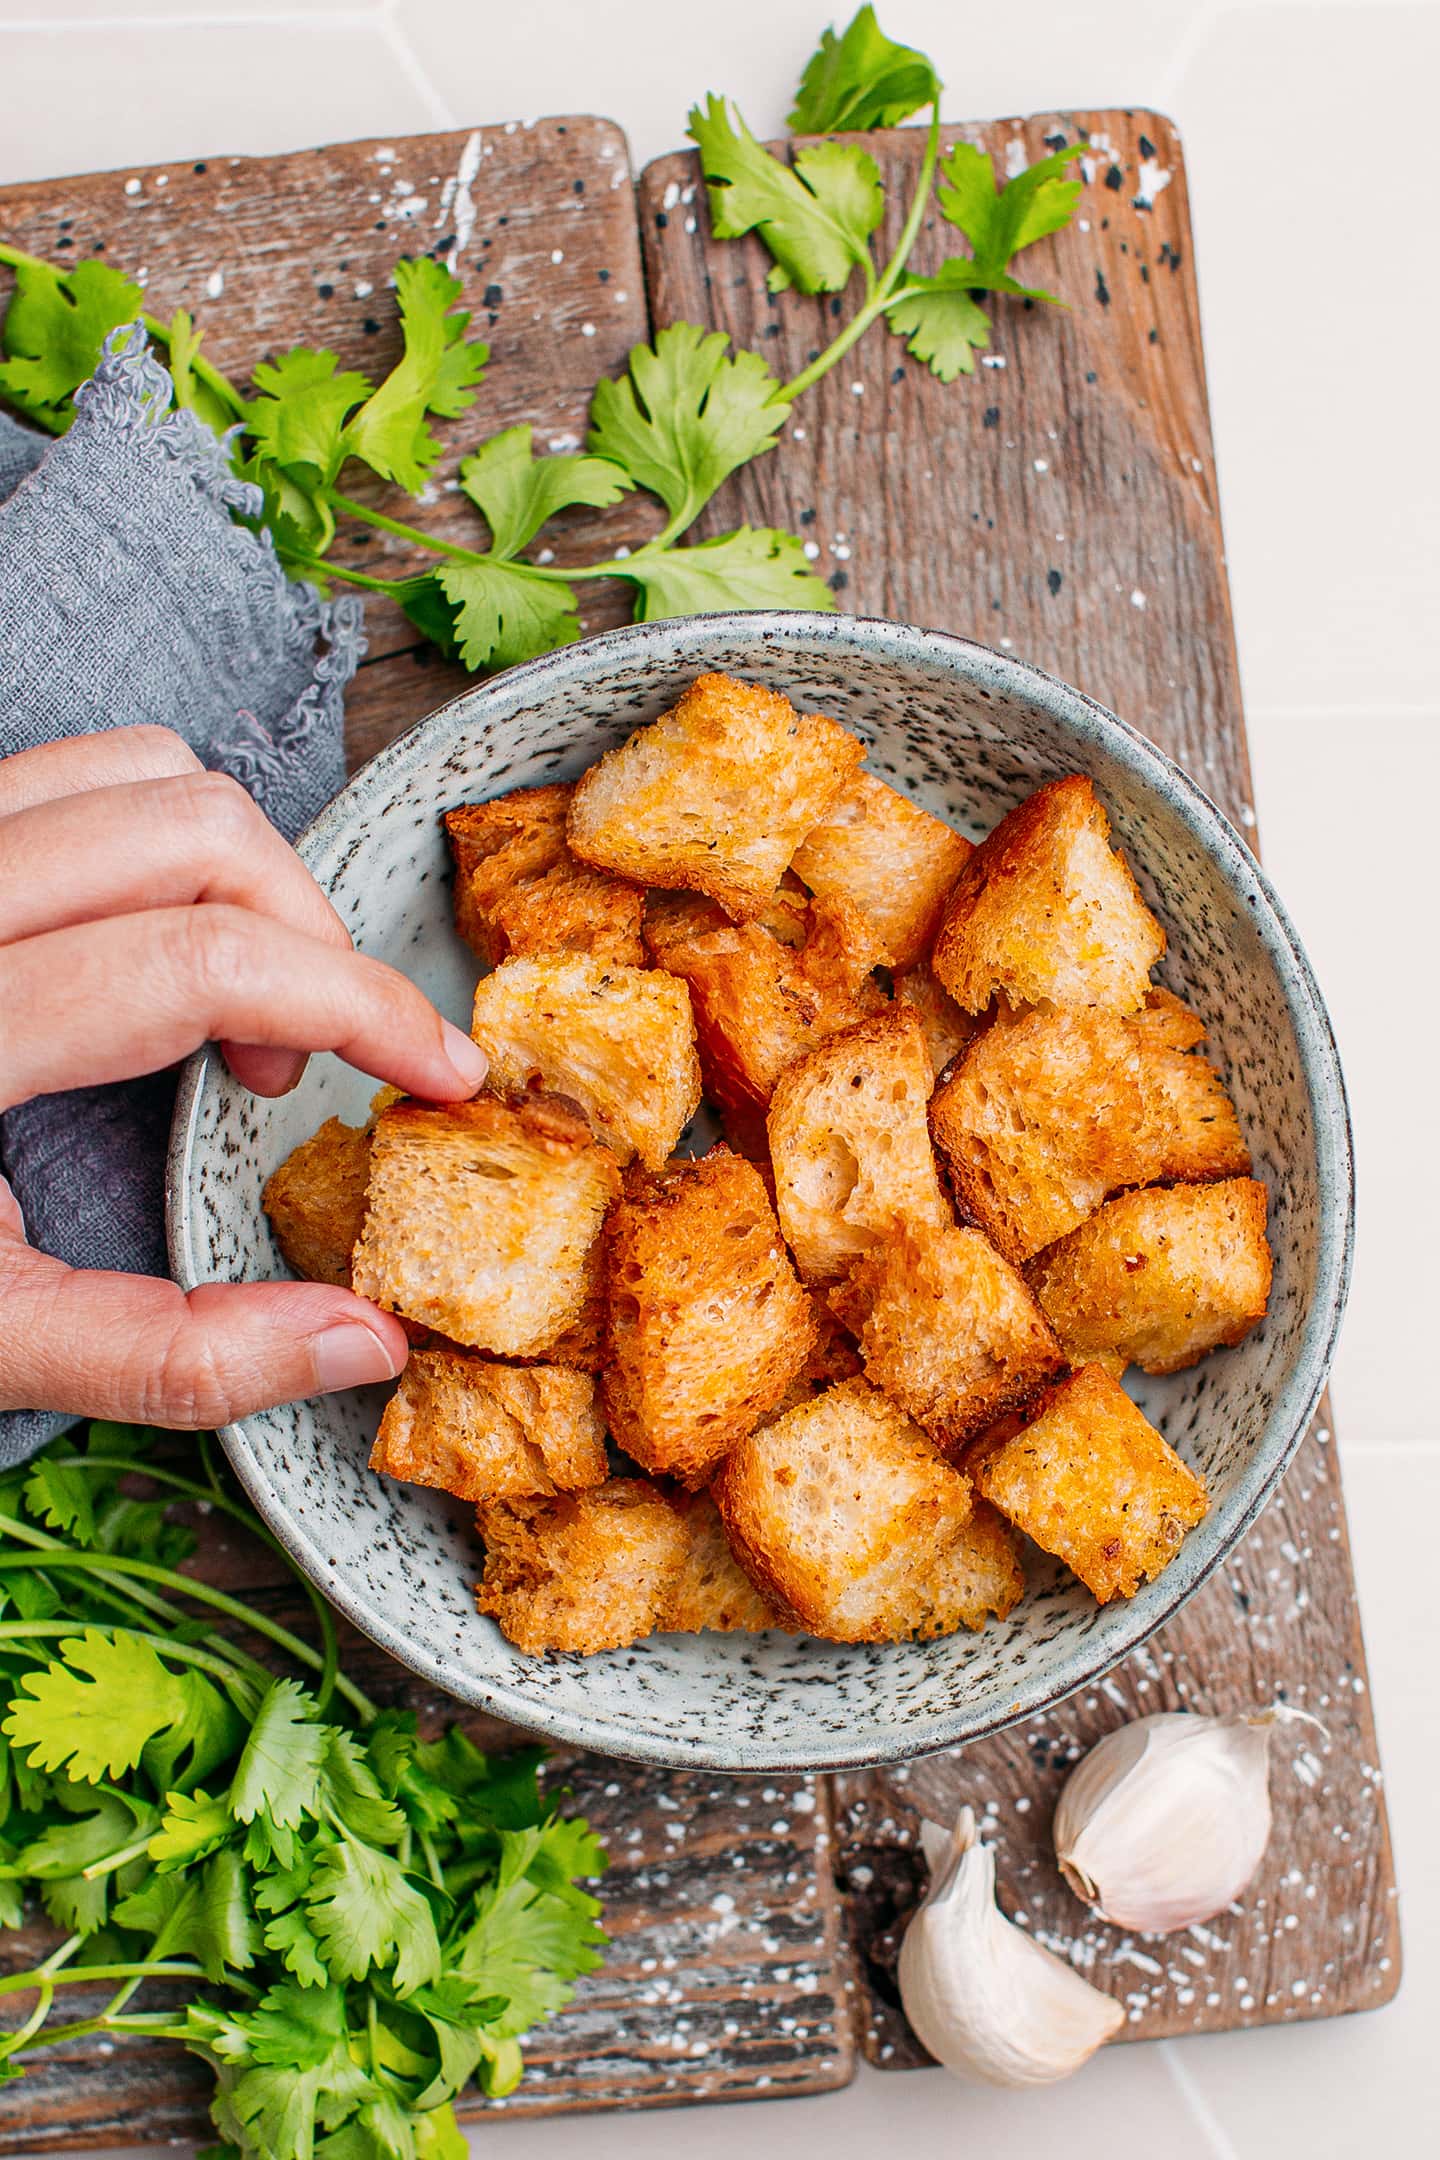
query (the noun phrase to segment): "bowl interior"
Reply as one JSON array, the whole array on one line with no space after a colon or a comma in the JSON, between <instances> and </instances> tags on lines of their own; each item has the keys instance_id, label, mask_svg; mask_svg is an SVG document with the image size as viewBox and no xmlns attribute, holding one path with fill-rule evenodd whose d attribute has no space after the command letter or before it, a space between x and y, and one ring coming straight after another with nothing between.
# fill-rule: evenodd
<instances>
[{"instance_id":1,"label":"bowl interior","mask_svg":"<svg viewBox=\"0 0 1440 2160\"><path fill-rule=\"evenodd\" d=\"M1324 1010L1288 925L1243 844L1159 753L1077 693L967 641L839 618L742 616L649 626L593 640L469 693L382 753L317 820L301 850L363 949L406 971L455 1022L466 1024L476 965L453 933L440 811L517 787L572 777L706 668L721 668L783 688L799 706L829 712L866 739L871 770L976 838L1041 780L1079 769L1093 777L1144 892L1170 934L1161 978L1204 1016L1270 1200L1276 1279L1268 1318L1243 1346L1133 1392L1173 1445L1208 1478L1212 1509L1163 1576L1129 1602L1102 1609L1064 1571L1033 1554L1028 1593L1006 1622L922 1646L841 1648L783 1637L662 1637L595 1658L523 1658L472 1604L478 1550L468 1508L371 1475L365 1463L383 1397L378 1389L287 1406L250 1418L224 1435L232 1460L271 1527L345 1614L435 1685L514 1720L610 1752L735 1770L865 1763L954 1744L1047 1705L1107 1669L1195 1588L1251 1521L1298 1439L1321 1387L1343 1296L1349 1244L1349 1157L1344 1099ZM182 1090L172 1162L171 1255L180 1281L268 1278L285 1272L258 1201L265 1176L329 1114L360 1122L375 1084L322 1057L290 1098L267 1103L240 1090L213 1054L201 1053Z\"/></svg>"}]
</instances>

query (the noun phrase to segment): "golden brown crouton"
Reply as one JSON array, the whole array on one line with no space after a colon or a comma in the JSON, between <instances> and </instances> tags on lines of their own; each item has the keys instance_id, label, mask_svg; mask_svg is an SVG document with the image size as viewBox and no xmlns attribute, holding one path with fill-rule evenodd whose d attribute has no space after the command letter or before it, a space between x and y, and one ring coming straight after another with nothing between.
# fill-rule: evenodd
<instances>
[{"instance_id":1,"label":"golden brown crouton","mask_svg":"<svg viewBox=\"0 0 1440 2160\"><path fill-rule=\"evenodd\" d=\"M348 1288L351 1278L351 1251L363 1227L371 1148L371 1128L353 1128L332 1117L288 1156L267 1181L261 1199L284 1258L297 1276Z\"/></svg>"},{"instance_id":2,"label":"golden brown crouton","mask_svg":"<svg viewBox=\"0 0 1440 2160\"><path fill-rule=\"evenodd\" d=\"M552 1365L513 1366L457 1351L431 1349L413 1351L383 1415L370 1460L370 1468L395 1478L441 1489L470 1502L599 1486L608 1476L608 1459L592 1375Z\"/></svg>"},{"instance_id":3,"label":"golden brown crouton","mask_svg":"<svg viewBox=\"0 0 1440 2160\"><path fill-rule=\"evenodd\" d=\"M1150 970L1165 949L1165 934L1149 911L1122 856L1110 847L1108 820L1088 778L1073 774L1042 787L1011 811L971 856L949 898L934 952L935 970L962 1008L978 1014L997 994L1013 1005L1048 1001L1134 1012L1144 1001Z\"/></svg>"},{"instance_id":4,"label":"golden brown crouton","mask_svg":"<svg viewBox=\"0 0 1440 2160\"><path fill-rule=\"evenodd\" d=\"M672 1496L644 1479L613 1479L595 1489L545 1500L523 1500L482 1505L476 1519L486 1546L484 1574L477 1592L478 1609L495 1617L507 1637L528 1655L560 1650L587 1653L627 1645L653 1632L694 1632L702 1629L755 1631L784 1622L731 1556L716 1511L706 1495Z\"/></svg>"},{"instance_id":5,"label":"golden brown crouton","mask_svg":"<svg viewBox=\"0 0 1440 2160\"><path fill-rule=\"evenodd\" d=\"M1018 1535L993 1506L976 1495L968 1521L954 1538L918 1564L913 1586L920 1616L914 1631L919 1640L946 1634L961 1625L978 1632L984 1628L990 1613L1003 1620L1023 1593L1025 1582Z\"/></svg>"},{"instance_id":6,"label":"golden brown crouton","mask_svg":"<svg viewBox=\"0 0 1440 2160\"><path fill-rule=\"evenodd\" d=\"M969 1481L942 1461L913 1422L862 1378L844 1382L760 1428L731 1449L712 1488L733 1550L748 1574L775 1603L811 1632L842 1642L901 1640L928 1626L927 1602L915 1586L968 1520L971 1504Z\"/></svg>"},{"instance_id":7,"label":"golden brown crouton","mask_svg":"<svg viewBox=\"0 0 1440 2160\"><path fill-rule=\"evenodd\" d=\"M639 887L594 869L571 854L564 835L573 787L553 785L516 790L494 801L450 810L444 819L455 867L454 905L457 931L479 958L494 967L509 956L561 951L585 953L614 965L640 966L643 896Z\"/></svg>"},{"instance_id":8,"label":"golden brown crouton","mask_svg":"<svg viewBox=\"0 0 1440 2160\"><path fill-rule=\"evenodd\" d=\"M757 1632L786 1625L785 1619L748 1577L732 1553L713 1497L704 1492L672 1499L688 1533L685 1558L677 1580L667 1598L660 1624L663 1632Z\"/></svg>"},{"instance_id":9,"label":"golden brown crouton","mask_svg":"<svg viewBox=\"0 0 1440 2160\"><path fill-rule=\"evenodd\" d=\"M677 1162L656 1176L634 1176L610 1214L604 1236L610 1355L601 1386L614 1440L646 1469L698 1487L731 1444L774 1408L810 1353L814 1334L809 1302L785 1250L764 1184L754 1166L720 1146L699 1161Z\"/></svg>"},{"instance_id":10,"label":"golden brown crouton","mask_svg":"<svg viewBox=\"0 0 1440 2160\"><path fill-rule=\"evenodd\" d=\"M483 1095L474 1101L438 1109L405 1102L385 1112L375 1126L366 1221L354 1254L353 1285L359 1294L435 1329L456 1342L509 1357L543 1354L581 1316L591 1287L592 1251L606 1209L621 1182L612 1154L594 1142L582 1120L562 1106L533 1098L515 1108Z\"/></svg>"},{"instance_id":11,"label":"golden brown crouton","mask_svg":"<svg viewBox=\"0 0 1440 2160\"><path fill-rule=\"evenodd\" d=\"M917 1228L947 1226L953 1217L941 1189L926 1124L926 1103L934 1083L920 1022L910 1010L897 1006L829 1040L787 1069L775 1087L768 1123L780 1223L804 1278L811 1283L837 1279L899 1219Z\"/></svg>"},{"instance_id":12,"label":"golden brown crouton","mask_svg":"<svg viewBox=\"0 0 1440 2160\"><path fill-rule=\"evenodd\" d=\"M684 984L656 970L613 966L582 955L508 959L476 986L471 1033L490 1059L490 1088L513 1098L537 1087L575 1102L622 1164L637 1153L648 1168L663 1166L700 1101L701 1085L689 996Z\"/></svg>"},{"instance_id":13,"label":"golden brown crouton","mask_svg":"<svg viewBox=\"0 0 1440 2160\"><path fill-rule=\"evenodd\" d=\"M569 813L568 839L574 853L599 867L655 887L698 890L717 900L736 921L756 918L764 911L800 840L822 819L858 769L864 752L859 742L831 718L798 714L784 695L719 674L706 674L683 692L673 710L607 753L577 784Z\"/></svg>"},{"instance_id":14,"label":"golden brown crouton","mask_svg":"<svg viewBox=\"0 0 1440 2160\"><path fill-rule=\"evenodd\" d=\"M1217 1076L1198 1058L1172 1046L1179 1029L1176 1013L1125 1018L1090 1007L1014 1013L1002 1009L936 1089L930 1113L934 1141L950 1174L960 1207L1012 1264L1020 1265L1084 1221L1111 1193L1160 1180L1245 1174L1250 1166L1230 1102Z\"/></svg>"},{"instance_id":15,"label":"golden brown crouton","mask_svg":"<svg viewBox=\"0 0 1440 2160\"><path fill-rule=\"evenodd\" d=\"M894 978L895 1001L911 1007L919 1018L937 1080L974 1037L978 1024L974 1016L963 1012L939 981L929 961L924 961Z\"/></svg>"},{"instance_id":16,"label":"golden brown crouton","mask_svg":"<svg viewBox=\"0 0 1440 2160\"><path fill-rule=\"evenodd\" d=\"M1155 987L1148 995L1145 1007L1127 1023L1137 1034L1149 1107L1149 1121L1155 1144L1149 1179L1198 1181L1248 1176L1251 1165L1236 1113L1222 1080L1204 1059L1192 1054L1205 1035L1204 1023L1169 991Z\"/></svg>"},{"instance_id":17,"label":"golden brown crouton","mask_svg":"<svg viewBox=\"0 0 1440 2160\"><path fill-rule=\"evenodd\" d=\"M1060 1346L1025 1283L977 1230L956 1228L919 1230L898 1223L828 1296L834 1311L858 1336L867 1378L903 1407L954 1462L966 1443L1064 1369Z\"/></svg>"},{"instance_id":18,"label":"golden brown crouton","mask_svg":"<svg viewBox=\"0 0 1440 2160\"><path fill-rule=\"evenodd\" d=\"M895 970L911 969L929 951L936 934L946 898L974 847L947 825L874 776L861 772L820 822L802 840L792 861L795 874L821 899L845 898L857 905L872 922L884 946L886 963Z\"/></svg>"},{"instance_id":19,"label":"golden brown crouton","mask_svg":"<svg viewBox=\"0 0 1440 2160\"><path fill-rule=\"evenodd\" d=\"M1175 1555L1187 1530L1200 1521L1208 1508L1204 1482L1171 1449L1110 1374L1092 1363L1048 1391L1024 1417L1021 1429L996 1443L982 1442L970 1461L980 1492L1041 1547L1062 1559L1103 1604L1116 1595L1133 1596L1142 1580L1155 1578Z\"/></svg>"},{"instance_id":20,"label":"golden brown crouton","mask_svg":"<svg viewBox=\"0 0 1440 2160\"><path fill-rule=\"evenodd\" d=\"M647 1480L613 1479L589 1491L543 1499L482 1504L476 1519L486 1548L484 1572L476 1594L479 1610L494 1617L509 1640L529 1655L553 1651L590 1653L630 1644L659 1628L686 1563L690 1540L682 1513Z\"/></svg>"},{"instance_id":21,"label":"golden brown crouton","mask_svg":"<svg viewBox=\"0 0 1440 2160\"><path fill-rule=\"evenodd\" d=\"M767 1110L776 1079L797 1057L886 1004L871 975L884 956L871 926L849 901L815 902L777 891L763 920L735 925L713 901L692 895L652 895L647 902L644 936L657 965L684 980L691 993L705 1094L730 1118L744 1119ZM753 1153L758 1136L748 1139L741 1152Z\"/></svg>"},{"instance_id":22,"label":"golden brown crouton","mask_svg":"<svg viewBox=\"0 0 1440 2160\"><path fill-rule=\"evenodd\" d=\"M1161 1375L1191 1365L1213 1348L1239 1343L1265 1314L1273 1265L1265 1233L1267 1198L1264 1186L1249 1179L1133 1191L1107 1203L1083 1224L1031 1262L1026 1274L1072 1363L1100 1363L1118 1375L1130 1361Z\"/></svg>"}]
</instances>

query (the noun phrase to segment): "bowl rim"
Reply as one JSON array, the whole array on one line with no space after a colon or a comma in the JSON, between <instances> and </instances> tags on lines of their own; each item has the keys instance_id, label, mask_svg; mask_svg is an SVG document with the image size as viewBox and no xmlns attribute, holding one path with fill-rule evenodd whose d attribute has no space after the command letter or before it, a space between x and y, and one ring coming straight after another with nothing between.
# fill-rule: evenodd
<instances>
[{"instance_id":1,"label":"bowl rim","mask_svg":"<svg viewBox=\"0 0 1440 2160\"><path fill-rule=\"evenodd\" d=\"M479 707L500 722L555 687L585 680L596 658L643 667L661 651L669 663L702 662L706 648L720 638L753 642L760 667L768 654L829 644L892 660L897 667L927 665L1041 710L1068 731L1079 748L1096 741L1146 789L1164 797L1251 912L1274 965L1302 1047L1301 1071L1312 1113L1319 1199L1315 1284L1295 1357L1240 1479L1221 1511L1198 1525L1169 1567L1057 1665L1018 1683L1004 1705L976 1717L959 1701L888 1744L798 1745L758 1752L753 1742L678 1742L659 1728L634 1730L605 1712L572 1712L500 1679L484 1684L405 1635L345 1581L280 1501L242 1419L219 1430L228 1457L264 1524L343 1617L417 1676L457 1701L563 1744L671 1767L739 1774L820 1772L897 1763L981 1739L1051 1709L1111 1671L1169 1620L1224 1563L1263 1512L1308 1430L1326 1386L1350 1285L1354 1239L1354 1154L1349 1106L1334 1030L1310 962L1281 899L1240 833L1190 776L1136 727L1073 686L1019 658L955 633L920 628L884 618L769 610L728 612L634 624L585 638L468 688L388 743L351 776L295 843L304 860L343 834L354 791L426 754ZM218 1053L209 1045L185 1062L168 1145L165 1185L167 1241L172 1274L186 1291L207 1278L192 1244L188 1188L199 1104Z\"/></svg>"}]
</instances>

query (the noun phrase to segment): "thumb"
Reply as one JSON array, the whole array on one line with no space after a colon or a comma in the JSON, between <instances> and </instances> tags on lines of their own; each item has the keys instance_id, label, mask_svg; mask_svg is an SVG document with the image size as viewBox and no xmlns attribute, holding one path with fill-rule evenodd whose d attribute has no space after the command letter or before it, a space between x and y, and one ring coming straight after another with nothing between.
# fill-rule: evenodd
<instances>
[{"instance_id":1,"label":"thumb","mask_svg":"<svg viewBox=\"0 0 1440 2160\"><path fill-rule=\"evenodd\" d=\"M404 1366L408 1345L398 1320L342 1289L309 1283L205 1284L187 1295L169 1282L108 1272L75 1270L7 1239L0 1242L0 1408L32 1408L182 1429L217 1427L276 1404L394 1378Z\"/></svg>"}]
</instances>

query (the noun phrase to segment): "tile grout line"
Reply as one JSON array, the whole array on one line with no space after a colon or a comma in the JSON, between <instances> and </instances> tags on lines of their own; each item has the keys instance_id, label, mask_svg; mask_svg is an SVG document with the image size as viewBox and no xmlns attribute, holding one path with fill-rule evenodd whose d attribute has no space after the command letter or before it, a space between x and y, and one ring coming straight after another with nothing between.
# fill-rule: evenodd
<instances>
[{"instance_id":1,"label":"tile grout line","mask_svg":"<svg viewBox=\"0 0 1440 2160\"><path fill-rule=\"evenodd\" d=\"M177 14L68 17L62 15L21 18L0 18L0 34L56 35L92 33L97 27L122 32L137 32L227 28L304 28L320 26L347 29L378 26L385 11L380 0L369 6L344 6L333 9L301 9L281 7L261 10L200 7L194 14Z\"/></svg>"},{"instance_id":2,"label":"tile grout line","mask_svg":"<svg viewBox=\"0 0 1440 2160\"><path fill-rule=\"evenodd\" d=\"M1161 2041L1157 2045L1174 2085L1209 2149L1213 2160L1240 2160L1238 2150L1208 2102L1190 2071L1181 2061L1177 2042Z\"/></svg>"},{"instance_id":3,"label":"tile grout line","mask_svg":"<svg viewBox=\"0 0 1440 2160\"><path fill-rule=\"evenodd\" d=\"M399 19L397 0L384 0L375 21L386 44L411 85L429 106L437 125L448 130L456 129L459 124L453 111L416 52Z\"/></svg>"}]
</instances>

